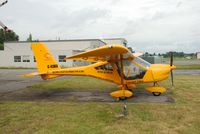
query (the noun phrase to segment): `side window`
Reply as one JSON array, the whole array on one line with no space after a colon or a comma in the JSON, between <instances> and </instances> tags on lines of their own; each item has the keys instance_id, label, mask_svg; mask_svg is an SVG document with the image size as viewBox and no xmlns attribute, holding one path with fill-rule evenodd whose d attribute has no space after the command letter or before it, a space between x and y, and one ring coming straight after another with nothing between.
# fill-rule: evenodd
<instances>
[{"instance_id":1,"label":"side window","mask_svg":"<svg viewBox=\"0 0 200 134\"><path fill-rule=\"evenodd\" d=\"M66 62L65 57L67 56L65 55L60 55L58 56L59 62Z\"/></svg>"},{"instance_id":2,"label":"side window","mask_svg":"<svg viewBox=\"0 0 200 134\"><path fill-rule=\"evenodd\" d=\"M30 62L30 56L28 55L23 55L22 57L22 61L25 62Z\"/></svg>"},{"instance_id":3,"label":"side window","mask_svg":"<svg viewBox=\"0 0 200 134\"><path fill-rule=\"evenodd\" d=\"M113 71L112 65L111 64L107 64L105 65L99 66L94 69L98 70L106 70Z\"/></svg>"},{"instance_id":4,"label":"side window","mask_svg":"<svg viewBox=\"0 0 200 134\"><path fill-rule=\"evenodd\" d=\"M14 62L21 62L21 56L14 56Z\"/></svg>"},{"instance_id":5,"label":"side window","mask_svg":"<svg viewBox=\"0 0 200 134\"><path fill-rule=\"evenodd\" d=\"M144 74L145 75L146 70L143 69L134 64L130 61L129 60L125 60L124 62L123 60L124 66L124 73L125 79L130 80L136 79L140 79L143 78Z\"/></svg>"}]
</instances>

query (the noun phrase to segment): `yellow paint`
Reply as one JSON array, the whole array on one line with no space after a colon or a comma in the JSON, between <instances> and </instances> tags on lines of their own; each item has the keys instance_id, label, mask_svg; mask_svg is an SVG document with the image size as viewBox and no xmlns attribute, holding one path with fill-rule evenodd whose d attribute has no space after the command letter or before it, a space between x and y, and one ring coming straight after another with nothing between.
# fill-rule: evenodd
<instances>
[{"instance_id":1,"label":"yellow paint","mask_svg":"<svg viewBox=\"0 0 200 134\"><path fill-rule=\"evenodd\" d=\"M119 57L114 56L117 55L124 54L126 53L130 55L131 56L133 56L127 48L121 45L104 45L106 46L102 46L102 47L87 51L88 52L83 52L72 56L66 57L66 59L81 60L85 60L90 62L94 62L107 61L107 56L111 56L109 58L109 60L115 60Z\"/></svg>"},{"instance_id":2,"label":"yellow paint","mask_svg":"<svg viewBox=\"0 0 200 134\"><path fill-rule=\"evenodd\" d=\"M120 90L116 91L110 93L111 96L116 98L123 97L128 97L126 98L133 96L133 93L131 91L127 90Z\"/></svg>"},{"instance_id":3,"label":"yellow paint","mask_svg":"<svg viewBox=\"0 0 200 134\"><path fill-rule=\"evenodd\" d=\"M148 68L146 73L143 79L143 82L157 82L167 79L169 76L170 71L176 69L176 66L172 65L174 66L172 66L165 64L151 64L150 68Z\"/></svg>"},{"instance_id":4,"label":"yellow paint","mask_svg":"<svg viewBox=\"0 0 200 134\"><path fill-rule=\"evenodd\" d=\"M95 49L72 56L65 58L67 59L80 60L84 60L92 62L96 62L96 63L85 66L66 68L61 68L53 57L49 50L45 47L44 43L36 42L38 43L32 43L32 50L36 59L37 66L38 72L22 75L25 76L31 76L40 75L44 79L50 79L66 75L70 75L89 76L105 80L110 81L119 85L121 85L118 91L110 93L115 97L119 96L122 97L124 93L127 98L134 95L129 91L127 89L131 90L135 88L135 84L140 83L145 83L158 82L167 79L169 76L170 71L177 67L163 64L151 64L148 68L132 60L136 57L125 47L121 45L103 46L99 48ZM124 78L124 74L120 72L123 68L123 64L120 62L124 60L128 60L145 71L146 71L142 78L134 78L129 80ZM150 87L146 89L151 92L156 91L163 93L167 90L162 87ZM104 66L109 64L113 67L111 68L107 68Z\"/></svg>"},{"instance_id":5,"label":"yellow paint","mask_svg":"<svg viewBox=\"0 0 200 134\"><path fill-rule=\"evenodd\" d=\"M145 88L146 90L153 93L154 92L162 93L166 92L166 89L164 87L156 86L151 86L153 87L149 87Z\"/></svg>"},{"instance_id":6,"label":"yellow paint","mask_svg":"<svg viewBox=\"0 0 200 134\"><path fill-rule=\"evenodd\" d=\"M44 43L32 43L31 47L33 52L34 52L34 55L36 60L38 71L40 74L41 72L41 77L44 79L48 79L58 77L61 75L48 75L48 71L49 72L53 70L59 70L61 69L60 66L59 66L54 58L47 48L45 47Z\"/></svg>"},{"instance_id":7,"label":"yellow paint","mask_svg":"<svg viewBox=\"0 0 200 134\"><path fill-rule=\"evenodd\" d=\"M127 88L130 90L132 90L136 88L136 85L134 84L127 84Z\"/></svg>"}]
</instances>

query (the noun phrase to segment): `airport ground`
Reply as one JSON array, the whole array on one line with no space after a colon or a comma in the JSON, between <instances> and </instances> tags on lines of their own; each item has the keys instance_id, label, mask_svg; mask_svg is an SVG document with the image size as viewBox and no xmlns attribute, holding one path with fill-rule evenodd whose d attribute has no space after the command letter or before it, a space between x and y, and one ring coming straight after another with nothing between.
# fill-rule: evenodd
<instances>
[{"instance_id":1,"label":"airport ground","mask_svg":"<svg viewBox=\"0 0 200 134\"><path fill-rule=\"evenodd\" d=\"M191 133L196 134L200 132L200 82L200 70L196 69L194 70L189 69L185 70L177 70L174 72L175 76L175 86L172 88L169 80L163 81L161 85L168 88L168 92L158 97L153 96L149 93L143 90L142 90L147 84L140 84L134 92L134 97L128 100L128 116L124 117L119 117L119 115L123 110L123 102L116 102L109 96L109 92L116 89L116 85L105 81L87 77L65 77L54 80L47 81L43 81L38 77L29 78L19 77L18 74L21 74L36 71L31 69L0 69L0 133L72 133L123 133L144 134L142 133L163 134L167 133L174 134L184 134Z\"/></svg>"}]
</instances>

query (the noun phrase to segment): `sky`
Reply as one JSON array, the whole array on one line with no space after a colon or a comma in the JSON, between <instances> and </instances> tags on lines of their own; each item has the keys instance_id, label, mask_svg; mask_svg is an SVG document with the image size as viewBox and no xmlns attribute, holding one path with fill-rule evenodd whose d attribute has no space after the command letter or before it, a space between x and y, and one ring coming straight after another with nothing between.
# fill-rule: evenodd
<instances>
[{"instance_id":1,"label":"sky","mask_svg":"<svg viewBox=\"0 0 200 134\"><path fill-rule=\"evenodd\" d=\"M128 46L132 47L135 51L141 52L162 53L170 51L188 52L187 53L200 51L200 0L8 0L8 3L0 8L0 20L19 35L20 40L26 40L31 32L33 39L45 40L66 39L89 39L96 38L94 39L113 38L125 38L128 42ZM5 0L0 0L1 2Z\"/></svg>"}]
</instances>

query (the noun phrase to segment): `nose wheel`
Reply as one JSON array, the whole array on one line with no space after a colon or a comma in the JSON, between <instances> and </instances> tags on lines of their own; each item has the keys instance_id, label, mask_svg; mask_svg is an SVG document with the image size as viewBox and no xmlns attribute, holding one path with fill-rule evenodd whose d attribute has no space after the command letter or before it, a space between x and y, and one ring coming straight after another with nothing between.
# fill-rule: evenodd
<instances>
[{"instance_id":1,"label":"nose wheel","mask_svg":"<svg viewBox=\"0 0 200 134\"><path fill-rule=\"evenodd\" d=\"M160 96L161 94L161 92L153 92L151 93L155 96Z\"/></svg>"},{"instance_id":2,"label":"nose wheel","mask_svg":"<svg viewBox=\"0 0 200 134\"><path fill-rule=\"evenodd\" d=\"M159 96L163 93L167 91L166 90L164 87L159 86L157 82L155 82L154 81L153 86L145 88L146 90L150 92L155 96Z\"/></svg>"}]
</instances>

